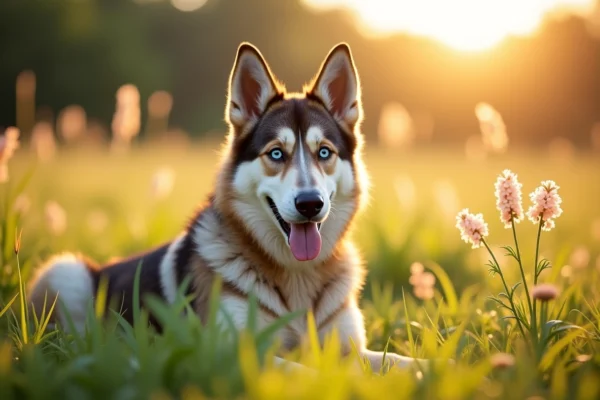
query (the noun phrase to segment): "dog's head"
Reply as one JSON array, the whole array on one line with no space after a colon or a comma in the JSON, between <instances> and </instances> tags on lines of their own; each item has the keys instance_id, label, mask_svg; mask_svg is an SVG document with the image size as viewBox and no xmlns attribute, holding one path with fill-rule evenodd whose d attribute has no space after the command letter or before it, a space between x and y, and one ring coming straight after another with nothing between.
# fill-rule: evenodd
<instances>
[{"instance_id":1,"label":"dog's head","mask_svg":"<svg viewBox=\"0 0 600 400\"><path fill-rule=\"evenodd\" d=\"M287 93L274 77L260 52L250 44L244 43L239 47L230 78L226 117L230 130L224 158L225 164L218 183L217 200L245 229L265 251L283 265L291 267L306 261L320 262L329 257L358 209L367 182L360 156L361 138L358 128L362 117L359 80L348 44L339 44L330 51L313 82L304 88L304 93Z\"/></svg>"}]
</instances>

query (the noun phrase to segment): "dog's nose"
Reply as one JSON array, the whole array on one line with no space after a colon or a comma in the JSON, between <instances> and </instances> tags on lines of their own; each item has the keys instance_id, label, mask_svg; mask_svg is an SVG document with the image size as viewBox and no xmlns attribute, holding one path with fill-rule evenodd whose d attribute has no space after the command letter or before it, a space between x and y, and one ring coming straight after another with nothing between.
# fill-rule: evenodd
<instances>
[{"instance_id":1,"label":"dog's nose","mask_svg":"<svg viewBox=\"0 0 600 400\"><path fill-rule=\"evenodd\" d=\"M322 210L324 203L322 196L318 192L314 191L300 193L295 200L295 206L298 212L302 215L307 218L312 218L316 216Z\"/></svg>"}]
</instances>

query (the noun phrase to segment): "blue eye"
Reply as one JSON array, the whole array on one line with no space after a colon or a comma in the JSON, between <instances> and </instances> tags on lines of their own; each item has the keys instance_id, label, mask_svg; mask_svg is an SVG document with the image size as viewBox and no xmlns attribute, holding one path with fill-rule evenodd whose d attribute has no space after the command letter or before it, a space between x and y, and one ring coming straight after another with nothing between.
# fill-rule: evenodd
<instances>
[{"instance_id":1,"label":"blue eye","mask_svg":"<svg viewBox=\"0 0 600 400\"><path fill-rule=\"evenodd\" d=\"M331 151L329 148L325 147L321 147L319 151L319 157L323 160L327 160L331 155Z\"/></svg>"},{"instance_id":2,"label":"blue eye","mask_svg":"<svg viewBox=\"0 0 600 400\"><path fill-rule=\"evenodd\" d=\"M279 161L283 159L283 153L281 149L277 148L275 148L268 153L270 158L275 161Z\"/></svg>"}]
</instances>

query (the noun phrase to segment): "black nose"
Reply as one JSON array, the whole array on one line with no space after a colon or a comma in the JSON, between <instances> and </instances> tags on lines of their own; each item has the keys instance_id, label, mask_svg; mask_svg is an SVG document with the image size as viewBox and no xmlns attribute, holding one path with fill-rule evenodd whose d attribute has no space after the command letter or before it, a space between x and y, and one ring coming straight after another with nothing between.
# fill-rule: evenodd
<instances>
[{"instance_id":1,"label":"black nose","mask_svg":"<svg viewBox=\"0 0 600 400\"><path fill-rule=\"evenodd\" d=\"M318 192L313 191L309 192L305 192L301 193L296 197L295 201L295 205L298 212L307 218L311 218L315 216L322 210L324 203L322 196Z\"/></svg>"}]
</instances>

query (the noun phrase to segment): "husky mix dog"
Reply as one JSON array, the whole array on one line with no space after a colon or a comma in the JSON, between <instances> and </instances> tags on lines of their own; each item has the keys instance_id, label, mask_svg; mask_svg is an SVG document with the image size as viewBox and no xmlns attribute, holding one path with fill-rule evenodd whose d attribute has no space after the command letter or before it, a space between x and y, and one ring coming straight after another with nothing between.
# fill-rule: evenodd
<instances>
[{"instance_id":1,"label":"husky mix dog","mask_svg":"<svg viewBox=\"0 0 600 400\"><path fill-rule=\"evenodd\" d=\"M39 314L46 297L51 301L58 295L61 303L53 317L65 327L65 311L69 313L77 329L83 330L88 306L94 297L101 279L108 280L108 298L118 298L123 316L131 322L134 275L141 261L140 294L153 293L172 303L184 278L190 277L189 293L194 295L193 308L201 319L206 318L210 291L216 276L222 281L221 304L239 330L246 325L249 293L253 290L259 303L258 326L266 326L279 317L296 310L312 310L321 341L334 328L338 330L343 354L349 355L352 341L373 367L381 366L384 357L397 365L411 365L415 359L394 354L367 350L363 316L358 307L358 298L362 288L365 272L360 256L349 238L349 230L366 197L368 182L361 156L362 138L359 128L362 117L361 90L356 68L348 45L343 43L333 48L324 61L315 79L300 93L288 93L276 79L258 49L246 42L239 46L230 77L225 116L229 129L213 193L181 234L169 243L143 254L105 266L98 266L80 256L69 254L56 256L39 269L29 287L30 301ZM285 351L296 347L307 330L306 317L294 320L278 333ZM220 314L220 321L225 323L225 316Z\"/></svg>"}]
</instances>

